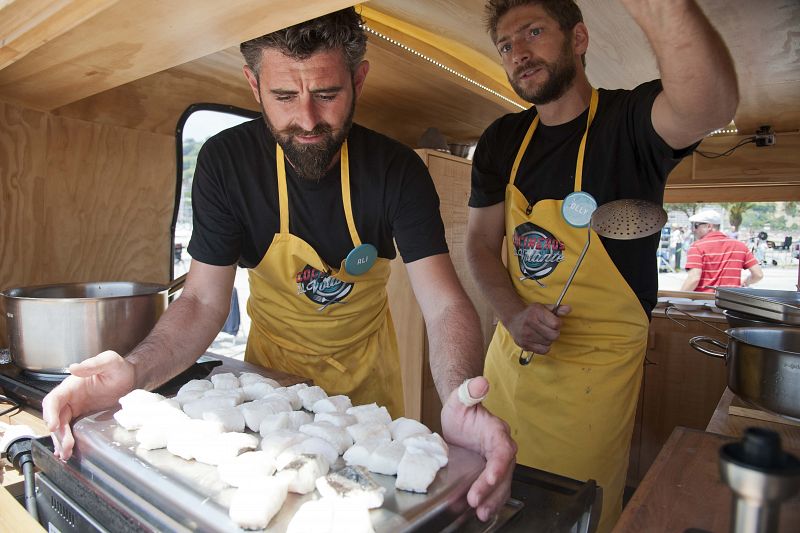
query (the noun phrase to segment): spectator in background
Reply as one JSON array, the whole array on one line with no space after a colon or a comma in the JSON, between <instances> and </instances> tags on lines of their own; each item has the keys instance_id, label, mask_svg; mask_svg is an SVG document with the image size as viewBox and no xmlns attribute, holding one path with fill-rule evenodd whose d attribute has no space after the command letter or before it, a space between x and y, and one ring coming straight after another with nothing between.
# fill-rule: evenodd
<instances>
[{"instance_id":1,"label":"spectator in background","mask_svg":"<svg viewBox=\"0 0 800 533\"><path fill-rule=\"evenodd\" d=\"M673 253L674 261L674 269L678 272L680 269L681 258L684 238L684 233L682 228L678 226L675 226L670 236L670 247Z\"/></svg>"},{"instance_id":2,"label":"spectator in background","mask_svg":"<svg viewBox=\"0 0 800 533\"><path fill-rule=\"evenodd\" d=\"M730 238L720 231L721 217L715 210L703 210L689 218L696 241L689 247L686 264L688 275L681 288L684 291L713 292L713 287L724 286L735 287L748 286L756 283L763 278L763 272L757 260L745 243ZM743 284L740 273L743 269L749 270L749 275Z\"/></svg>"}]
</instances>

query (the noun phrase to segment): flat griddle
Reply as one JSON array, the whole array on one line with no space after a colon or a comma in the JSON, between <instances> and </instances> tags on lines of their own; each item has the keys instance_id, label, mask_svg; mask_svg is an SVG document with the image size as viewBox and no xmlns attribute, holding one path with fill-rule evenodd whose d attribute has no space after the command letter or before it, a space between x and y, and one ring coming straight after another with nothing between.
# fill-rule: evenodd
<instances>
[{"instance_id":1,"label":"flat griddle","mask_svg":"<svg viewBox=\"0 0 800 533\"><path fill-rule=\"evenodd\" d=\"M80 490L94 492L104 505L115 508L133 524L139 522L136 527L158 531L209 531L214 532L241 531L228 517L228 504L235 489L227 486L219 479L216 467L180 458L163 449L149 451L138 448L134 432L123 429L115 422L112 410L81 419L73 427L76 443L75 453L63 470L73 473L73 482L84 485ZM439 530L467 512L466 493L484 467L484 460L478 454L456 446L450 446L449 465L439 471L426 495L394 490L395 477L373 474L375 480L387 489L383 507L369 511L375 532L394 532ZM290 493L279 514L274 517L266 531L281 532L285 530L295 512L304 502L318 497L315 493L300 495ZM55 472L45 464L39 467L48 475L63 477L65 472ZM332 469L344 466L341 456Z\"/></svg>"}]
</instances>

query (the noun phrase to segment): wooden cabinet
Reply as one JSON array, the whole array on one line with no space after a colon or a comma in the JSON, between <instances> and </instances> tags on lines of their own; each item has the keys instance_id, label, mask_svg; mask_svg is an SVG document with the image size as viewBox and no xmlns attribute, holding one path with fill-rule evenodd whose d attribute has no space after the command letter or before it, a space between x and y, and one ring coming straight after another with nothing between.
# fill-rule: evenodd
<instances>
[{"instance_id":1,"label":"wooden cabinet","mask_svg":"<svg viewBox=\"0 0 800 533\"><path fill-rule=\"evenodd\" d=\"M725 360L704 355L692 348L688 342L692 336L707 335L725 341L724 335L703 324L676 313L672 315L687 327L682 327L665 316L663 311L656 309L650 325L648 346L631 448L627 484L636 487L677 425L700 430L705 429L727 384ZM722 329L728 327L725 319L718 314L702 313L703 319Z\"/></svg>"},{"instance_id":2,"label":"wooden cabinet","mask_svg":"<svg viewBox=\"0 0 800 533\"><path fill-rule=\"evenodd\" d=\"M392 263L392 272L388 286L390 306L398 338L403 378L406 416L419 419L433 430L439 431L439 418L441 406L430 371L427 335L423 318L411 288L402 260L399 255ZM471 161L433 150L423 149L416 151L425 162L433 178L440 200L440 207L451 257L458 276L467 293L478 311L486 348L493 333L493 313L488 303L482 297L468 270L465 247L468 210L467 203L470 191Z\"/></svg>"}]
</instances>

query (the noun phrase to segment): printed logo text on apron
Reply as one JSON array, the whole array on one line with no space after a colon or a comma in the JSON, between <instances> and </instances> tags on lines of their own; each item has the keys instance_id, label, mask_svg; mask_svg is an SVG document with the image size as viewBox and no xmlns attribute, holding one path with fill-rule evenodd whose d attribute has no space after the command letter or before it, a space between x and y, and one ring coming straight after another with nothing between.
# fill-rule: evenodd
<instances>
[{"instance_id":1,"label":"printed logo text on apron","mask_svg":"<svg viewBox=\"0 0 800 533\"><path fill-rule=\"evenodd\" d=\"M336 303L347 303L342 301L352 290L354 284L344 282L336 278L307 264L295 277L298 289L298 294L303 294L312 301L322 306L317 311L322 311L329 305Z\"/></svg>"},{"instance_id":2,"label":"printed logo text on apron","mask_svg":"<svg viewBox=\"0 0 800 533\"><path fill-rule=\"evenodd\" d=\"M514 229L513 244L515 252L523 278L537 280L545 277L552 273L558 264L564 260L565 244L546 230L530 222L525 222Z\"/></svg>"}]
</instances>

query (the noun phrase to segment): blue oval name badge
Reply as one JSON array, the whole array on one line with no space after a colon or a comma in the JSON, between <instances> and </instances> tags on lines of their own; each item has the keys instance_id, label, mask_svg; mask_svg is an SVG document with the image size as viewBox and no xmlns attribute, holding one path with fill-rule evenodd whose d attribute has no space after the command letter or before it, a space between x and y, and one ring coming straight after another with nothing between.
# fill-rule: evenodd
<instances>
[{"instance_id":1,"label":"blue oval name badge","mask_svg":"<svg viewBox=\"0 0 800 533\"><path fill-rule=\"evenodd\" d=\"M361 275L368 271L374 264L377 258L377 251L376 247L370 244L362 244L350 251L345 260L345 271L351 275Z\"/></svg>"},{"instance_id":2,"label":"blue oval name badge","mask_svg":"<svg viewBox=\"0 0 800 533\"><path fill-rule=\"evenodd\" d=\"M591 195L585 192L579 191L568 194L561 205L562 216L567 223L574 227L588 227L593 213L597 207L597 202Z\"/></svg>"}]
</instances>

